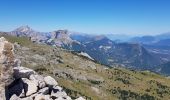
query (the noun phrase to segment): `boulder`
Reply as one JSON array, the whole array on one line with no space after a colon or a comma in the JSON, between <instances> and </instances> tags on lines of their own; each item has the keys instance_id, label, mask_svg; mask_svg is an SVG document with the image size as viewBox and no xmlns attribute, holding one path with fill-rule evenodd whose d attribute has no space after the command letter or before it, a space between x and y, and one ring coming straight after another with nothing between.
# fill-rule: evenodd
<instances>
[{"instance_id":1,"label":"boulder","mask_svg":"<svg viewBox=\"0 0 170 100\"><path fill-rule=\"evenodd\" d=\"M53 99L50 99L50 95L45 95L39 94L37 95L36 95L34 100L51 100Z\"/></svg>"},{"instance_id":2,"label":"boulder","mask_svg":"<svg viewBox=\"0 0 170 100\"><path fill-rule=\"evenodd\" d=\"M53 97L57 97L55 98L62 97L66 97L67 96L66 92L62 91L56 92L56 94L53 90L51 93L52 98Z\"/></svg>"},{"instance_id":3,"label":"boulder","mask_svg":"<svg viewBox=\"0 0 170 100\"><path fill-rule=\"evenodd\" d=\"M37 92L40 94L46 95L49 94L49 87L46 87L41 89Z\"/></svg>"},{"instance_id":4,"label":"boulder","mask_svg":"<svg viewBox=\"0 0 170 100\"><path fill-rule=\"evenodd\" d=\"M34 99L30 97L22 98L22 99L16 95L15 94L9 99L12 100L32 100Z\"/></svg>"},{"instance_id":5,"label":"boulder","mask_svg":"<svg viewBox=\"0 0 170 100\"><path fill-rule=\"evenodd\" d=\"M63 90L62 87L58 86L53 86L52 90L55 94L56 93L60 91L61 92Z\"/></svg>"},{"instance_id":6,"label":"boulder","mask_svg":"<svg viewBox=\"0 0 170 100\"><path fill-rule=\"evenodd\" d=\"M37 73L31 69L23 67L14 67L13 71L14 69L14 75L15 79L24 78L28 78L29 80L30 76L30 75L35 74Z\"/></svg>"},{"instance_id":7,"label":"boulder","mask_svg":"<svg viewBox=\"0 0 170 100\"><path fill-rule=\"evenodd\" d=\"M71 97L67 96L66 97L65 96L66 100L72 100Z\"/></svg>"},{"instance_id":8,"label":"boulder","mask_svg":"<svg viewBox=\"0 0 170 100\"><path fill-rule=\"evenodd\" d=\"M46 85L45 80L44 82L44 77L40 75L36 75L32 74L32 76L31 74L29 79L38 83L38 87L41 89L45 87Z\"/></svg>"},{"instance_id":9,"label":"boulder","mask_svg":"<svg viewBox=\"0 0 170 100\"><path fill-rule=\"evenodd\" d=\"M22 79L24 83L24 88L26 95L26 96L30 96L31 94L36 93L38 89L37 84L35 81L32 81L28 79L24 78L22 78Z\"/></svg>"},{"instance_id":10,"label":"boulder","mask_svg":"<svg viewBox=\"0 0 170 100\"><path fill-rule=\"evenodd\" d=\"M84 97L80 97L74 100L87 100L83 98Z\"/></svg>"},{"instance_id":11,"label":"boulder","mask_svg":"<svg viewBox=\"0 0 170 100\"><path fill-rule=\"evenodd\" d=\"M44 78L45 83L49 86L55 86L59 84L55 81L55 79L50 76L48 76Z\"/></svg>"},{"instance_id":12,"label":"boulder","mask_svg":"<svg viewBox=\"0 0 170 100\"><path fill-rule=\"evenodd\" d=\"M23 100L20 98L15 94L11 96L13 97L10 98L10 100Z\"/></svg>"},{"instance_id":13,"label":"boulder","mask_svg":"<svg viewBox=\"0 0 170 100\"><path fill-rule=\"evenodd\" d=\"M34 100L34 99L30 97L25 97L27 98L23 98L20 100Z\"/></svg>"}]
</instances>

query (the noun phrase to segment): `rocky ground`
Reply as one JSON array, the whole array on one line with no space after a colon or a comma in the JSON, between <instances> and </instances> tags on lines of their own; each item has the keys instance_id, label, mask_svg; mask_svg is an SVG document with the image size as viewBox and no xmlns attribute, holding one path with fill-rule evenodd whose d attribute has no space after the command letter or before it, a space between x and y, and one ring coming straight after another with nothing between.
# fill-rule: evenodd
<instances>
[{"instance_id":1,"label":"rocky ground","mask_svg":"<svg viewBox=\"0 0 170 100\"><path fill-rule=\"evenodd\" d=\"M50 76L43 77L45 76L40 75L33 70L25 67L20 66L21 62L20 60L15 58L14 53L14 45L8 42L5 38L1 37L0 40L0 72L1 70L0 76L1 74L0 81L0 100L72 100L70 96L69 97L65 91L64 91L62 87L60 87L55 79ZM85 100L84 98L80 97L76 99L74 100Z\"/></svg>"}]
</instances>

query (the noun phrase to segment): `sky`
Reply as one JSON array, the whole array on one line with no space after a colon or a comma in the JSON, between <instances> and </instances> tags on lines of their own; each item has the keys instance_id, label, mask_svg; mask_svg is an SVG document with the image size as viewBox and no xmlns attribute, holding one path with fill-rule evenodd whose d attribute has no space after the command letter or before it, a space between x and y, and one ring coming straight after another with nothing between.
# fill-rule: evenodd
<instances>
[{"instance_id":1,"label":"sky","mask_svg":"<svg viewBox=\"0 0 170 100\"><path fill-rule=\"evenodd\" d=\"M0 31L11 31L20 26L24 25L28 25L34 29L38 31L46 32L55 30L60 29L67 29L71 31L81 32L85 33L102 34L129 34L133 35L140 34L146 34L153 35L166 32L170 32L170 0L0 0Z\"/></svg>"}]
</instances>

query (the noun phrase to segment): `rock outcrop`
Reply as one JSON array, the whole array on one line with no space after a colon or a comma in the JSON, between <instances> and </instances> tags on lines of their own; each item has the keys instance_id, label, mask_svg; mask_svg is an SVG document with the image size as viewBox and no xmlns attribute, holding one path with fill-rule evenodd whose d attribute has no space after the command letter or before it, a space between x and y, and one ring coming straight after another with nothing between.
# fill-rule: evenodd
<instances>
[{"instance_id":1,"label":"rock outcrop","mask_svg":"<svg viewBox=\"0 0 170 100\"><path fill-rule=\"evenodd\" d=\"M38 74L33 70L28 68L23 67L20 65L20 61L17 59L15 59L13 51L14 48L12 44L7 41L6 40L4 37L0 38L0 72L1 70L0 76L1 74L0 81L0 100L72 100L63 89L62 87L58 86L57 80L56 82L55 79L50 76L48 76L44 77ZM85 99L81 99L79 100L83 100Z\"/></svg>"},{"instance_id":2,"label":"rock outcrop","mask_svg":"<svg viewBox=\"0 0 170 100\"><path fill-rule=\"evenodd\" d=\"M55 45L60 47L69 46L70 45L71 46L73 44L79 44L79 42L75 40L72 40L69 35L69 32L66 30L60 30L52 32L51 31L52 37L51 38L53 41Z\"/></svg>"},{"instance_id":3,"label":"rock outcrop","mask_svg":"<svg viewBox=\"0 0 170 100\"><path fill-rule=\"evenodd\" d=\"M6 99L5 96L6 98L5 94L5 90L6 86L7 86L12 83L14 79L13 78L13 74L14 58L13 45L7 41L6 40L5 38L1 37L0 40L0 98L5 99Z\"/></svg>"}]
</instances>

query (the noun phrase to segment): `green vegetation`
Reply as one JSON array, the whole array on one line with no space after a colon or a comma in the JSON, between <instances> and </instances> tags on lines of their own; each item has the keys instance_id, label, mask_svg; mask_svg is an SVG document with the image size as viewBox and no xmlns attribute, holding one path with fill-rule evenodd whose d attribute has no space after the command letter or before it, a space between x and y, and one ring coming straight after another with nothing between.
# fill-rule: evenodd
<instances>
[{"instance_id":1,"label":"green vegetation","mask_svg":"<svg viewBox=\"0 0 170 100\"><path fill-rule=\"evenodd\" d=\"M14 43L16 42L19 43L19 44L25 46L23 45L28 45L32 44L27 37L19 37L11 36L3 34L0 34L0 37L5 37L9 42Z\"/></svg>"},{"instance_id":2,"label":"green vegetation","mask_svg":"<svg viewBox=\"0 0 170 100\"><path fill-rule=\"evenodd\" d=\"M60 86L62 86L71 97L76 98L80 96L80 95L84 97L88 100L144 100L170 100L170 80L167 78L157 74L148 71L144 71L140 72L132 70L128 70L123 68L108 68L105 66L95 62L87 59L72 52L64 50L60 48L53 47L41 44L31 43L28 39L24 38L12 37L6 36L7 39L12 42L17 42L22 46L15 48L16 55L22 62L22 66L28 67L33 69L39 73L46 75L50 75L54 77L58 82Z\"/></svg>"}]
</instances>

